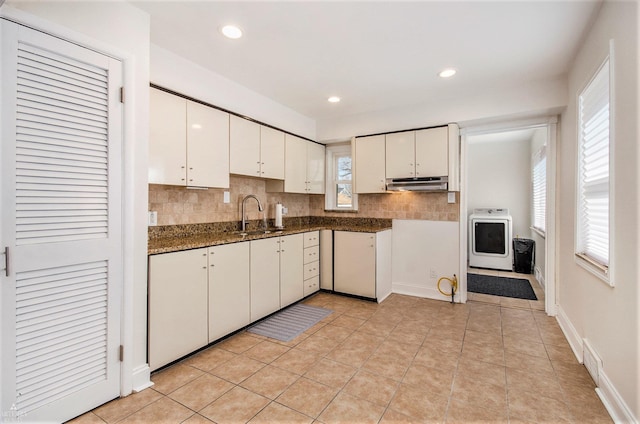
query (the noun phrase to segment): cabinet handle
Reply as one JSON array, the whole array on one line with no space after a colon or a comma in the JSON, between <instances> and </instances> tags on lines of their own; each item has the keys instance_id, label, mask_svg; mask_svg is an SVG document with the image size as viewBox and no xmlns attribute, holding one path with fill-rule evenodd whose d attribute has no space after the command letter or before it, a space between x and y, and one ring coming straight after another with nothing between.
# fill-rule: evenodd
<instances>
[{"instance_id":1,"label":"cabinet handle","mask_svg":"<svg viewBox=\"0 0 640 424\"><path fill-rule=\"evenodd\" d=\"M216 265L212 264L211 263L210 267L214 267Z\"/></svg>"},{"instance_id":2,"label":"cabinet handle","mask_svg":"<svg viewBox=\"0 0 640 424\"><path fill-rule=\"evenodd\" d=\"M416 166L420 166L420 163L416 163Z\"/></svg>"},{"instance_id":3,"label":"cabinet handle","mask_svg":"<svg viewBox=\"0 0 640 424\"><path fill-rule=\"evenodd\" d=\"M207 269L206 265L205 267L204 265L203 269Z\"/></svg>"},{"instance_id":4,"label":"cabinet handle","mask_svg":"<svg viewBox=\"0 0 640 424\"><path fill-rule=\"evenodd\" d=\"M185 169L186 166L181 166L181 169Z\"/></svg>"},{"instance_id":5,"label":"cabinet handle","mask_svg":"<svg viewBox=\"0 0 640 424\"><path fill-rule=\"evenodd\" d=\"M283 249L279 252L285 252L285 250Z\"/></svg>"},{"instance_id":6,"label":"cabinet handle","mask_svg":"<svg viewBox=\"0 0 640 424\"><path fill-rule=\"evenodd\" d=\"M258 164L261 164L261 162L259 161L255 162Z\"/></svg>"},{"instance_id":7,"label":"cabinet handle","mask_svg":"<svg viewBox=\"0 0 640 424\"><path fill-rule=\"evenodd\" d=\"M190 182L194 181L192 180L194 179L189 179Z\"/></svg>"}]
</instances>

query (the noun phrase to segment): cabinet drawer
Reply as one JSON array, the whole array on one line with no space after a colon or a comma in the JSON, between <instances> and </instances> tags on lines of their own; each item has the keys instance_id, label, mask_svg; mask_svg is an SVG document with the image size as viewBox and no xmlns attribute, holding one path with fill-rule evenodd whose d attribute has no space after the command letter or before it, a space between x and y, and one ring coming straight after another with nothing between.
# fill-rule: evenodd
<instances>
[{"instance_id":1,"label":"cabinet drawer","mask_svg":"<svg viewBox=\"0 0 640 424\"><path fill-rule=\"evenodd\" d=\"M319 245L319 231L314 231L312 232L308 232L304 234L304 248L315 246Z\"/></svg>"},{"instance_id":2,"label":"cabinet drawer","mask_svg":"<svg viewBox=\"0 0 640 424\"><path fill-rule=\"evenodd\" d=\"M316 276L311 278L304 281L304 296L307 296L319 290L319 276Z\"/></svg>"},{"instance_id":3,"label":"cabinet drawer","mask_svg":"<svg viewBox=\"0 0 640 424\"><path fill-rule=\"evenodd\" d=\"M319 246L313 246L304 249L304 264L307 264L311 262L318 261L319 259Z\"/></svg>"},{"instance_id":4,"label":"cabinet drawer","mask_svg":"<svg viewBox=\"0 0 640 424\"><path fill-rule=\"evenodd\" d=\"M319 275L319 261L315 261L304 265L304 280L314 277Z\"/></svg>"}]
</instances>

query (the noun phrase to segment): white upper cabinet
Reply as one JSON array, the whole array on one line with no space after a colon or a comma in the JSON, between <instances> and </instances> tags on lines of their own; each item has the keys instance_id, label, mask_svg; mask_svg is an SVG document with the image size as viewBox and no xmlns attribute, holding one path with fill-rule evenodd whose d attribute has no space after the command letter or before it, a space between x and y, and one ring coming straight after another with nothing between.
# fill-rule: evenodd
<instances>
[{"instance_id":1,"label":"white upper cabinet","mask_svg":"<svg viewBox=\"0 0 640 424\"><path fill-rule=\"evenodd\" d=\"M386 134L386 178L403 178L415 176L415 131L407 131L405 132Z\"/></svg>"},{"instance_id":2,"label":"white upper cabinet","mask_svg":"<svg viewBox=\"0 0 640 424\"><path fill-rule=\"evenodd\" d=\"M290 193L307 193L307 142L298 137L287 134L285 136L285 172L284 191Z\"/></svg>"},{"instance_id":3,"label":"white upper cabinet","mask_svg":"<svg viewBox=\"0 0 640 424\"><path fill-rule=\"evenodd\" d=\"M228 165L229 149L229 114L221 111L195 102L187 101L187 185L203 187L229 187L229 169Z\"/></svg>"},{"instance_id":4,"label":"white upper cabinet","mask_svg":"<svg viewBox=\"0 0 640 424\"><path fill-rule=\"evenodd\" d=\"M267 184L267 191L282 191L290 193L317 194L324 194L325 157L325 148L323 145L307 141L301 138L286 133L285 138L285 177L284 184Z\"/></svg>"},{"instance_id":5,"label":"white upper cabinet","mask_svg":"<svg viewBox=\"0 0 640 424\"><path fill-rule=\"evenodd\" d=\"M324 194L325 163L325 146L311 142L306 142L307 146L307 193L312 194Z\"/></svg>"},{"instance_id":6,"label":"white upper cabinet","mask_svg":"<svg viewBox=\"0 0 640 424\"><path fill-rule=\"evenodd\" d=\"M233 115L230 118L230 173L258 177L260 176L260 125L252 121Z\"/></svg>"},{"instance_id":7,"label":"white upper cabinet","mask_svg":"<svg viewBox=\"0 0 640 424\"><path fill-rule=\"evenodd\" d=\"M439 127L421 130L386 134L386 178L440 177L449 175L449 159L448 155L449 143L449 132L447 127Z\"/></svg>"},{"instance_id":8,"label":"white upper cabinet","mask_svg":"<svg viewBox=\"0 0 640 424\"><path fill-rule=\"evenodd\" d=\"M274 179L284 180L285 142L284 132L267 127L246 119L232 115L230 121L230 172L235 174Z\"/></svg>"},{"instance_id":9,"label":"white upper cabinet","mask_svg":"<svg viewBox=\"0 0 640 424\"><path fill-rule=\"evenodd\" d=\"M172 95L163 91L152 88L150 94L150 131L149 154L149 183L173 185L186 185L186 99Z\"/></svg>"},{"instance_id":10,"label":"white upper cabinet","mask_svg":"<svg viewBox=\"0 0 640 424\"><path fill-rule=\"evenodd\" d=\"M216 187L225 188L229 187L229 114L153 88L150 94L150 132L149 155L149 182L159 184L206 187Z\"/></svg>"},{"instance_id":11,"label":"white upper cabinet","mask_svg":"<svg viewBox=\"0 0 640 424\"><path fill-rule=\"evenodd\" d=\"M448 127L439 127L416 131L415 139L416 159L416 177L440 177L448 175L449 160L448 159Z\"/></svg>"},{"instance_id":12,"label":"white upper cabinet","mask_svg":"<svg viewBox=\"0 0 640 424\"><path fill-rule=\"evenodd\" d=\"M386 191L385 182L385 135L378 135L376 136L360 137L355 139L353 149L354 157L355 193L382 193Z\"/></svg>"},{"instance_id":13,"label":"white upper cabinet","mask_svg":"<svg viewBox=\"0 0 640 424\"><path fill-rule=\"evenodd\" d=\"M281 131L265 126L260 126L260 153L261 177L275 179L284 180L285 174L285 134Z\"/></svg>"}]
</instances>

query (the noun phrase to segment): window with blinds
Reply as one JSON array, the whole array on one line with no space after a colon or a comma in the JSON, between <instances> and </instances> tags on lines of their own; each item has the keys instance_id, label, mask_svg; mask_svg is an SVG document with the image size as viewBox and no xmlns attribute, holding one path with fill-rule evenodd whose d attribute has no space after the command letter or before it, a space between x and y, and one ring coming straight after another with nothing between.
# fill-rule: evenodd
<instances>
[{"instance_id":1,"label":"window with blinds","mask_svg":"<svg viewBox=\"0 0 640 424\"><path fill-rule=\"evenodd\" d=\"M610 92L609 59L607 59L590 82L581 93L578 100L579 133L577 217L577 239L576 254L596 266L604 276L608 276L610 253L609 249L610 239L610 179L609 175L610 149Z\"/></svg>"},{"instance_id":2,"label":"window with blinds","mask_svg":"<svg viewBox=\"0 0 640 424\"><path fill-rule=\"evenodd\" d=\"M533 205L533 228L544 234L546 231L546 146L543 146L534 156L533 160L532 177L532 193L533 197L532 201Z\"/></svg>"}]
</instances>

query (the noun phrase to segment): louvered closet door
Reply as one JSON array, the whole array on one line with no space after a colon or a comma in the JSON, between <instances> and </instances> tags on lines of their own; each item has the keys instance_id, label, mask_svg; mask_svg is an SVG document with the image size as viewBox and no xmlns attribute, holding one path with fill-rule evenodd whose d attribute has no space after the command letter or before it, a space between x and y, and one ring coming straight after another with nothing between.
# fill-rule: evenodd
<instances>
[{"instance_id":1,"label":"louvered closet door","mask_svg":"<svg viewBox=\"0 0 640 424\"><path fill-rule=\"evenodd\" d=\"M118 396L120 387L120 364L119 359L122 268L121 202L122 106L119 102L122 64L112 58L0 19L2 34L2 137L1 156L2 216L1 237L2 247L10 247L9 275L1 277L2 333L1 379L2 383L2 411L26 421L64 421Z\"/></svg>"}]
</instances>

